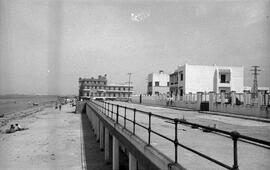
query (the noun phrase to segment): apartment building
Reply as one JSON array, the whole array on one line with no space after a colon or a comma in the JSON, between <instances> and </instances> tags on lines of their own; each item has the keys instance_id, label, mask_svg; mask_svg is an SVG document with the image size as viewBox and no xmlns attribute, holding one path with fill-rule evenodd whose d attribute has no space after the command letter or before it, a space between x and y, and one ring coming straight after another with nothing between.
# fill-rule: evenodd
<instances>
[{"instance_id":1,"label":"apartment building","mask_svg":"<svg viewBox=\"0 0 270 170\"><path fill-rule=\"evenodd\" d=\"M79 78L79 98L82 99L87 99L99 97L114 99L127 99L130 97L133 92L133 86L130 84L108 84L106 75L102 76L98 76L98 78Z\"/></svg>"},{"instance_id":2,"label":"apartment building","mask_svg":"<svg viewBox=\"0 0 270 170\"><path fill-rule=\"evenodd\" d=\"M182 99L181 98L184 94L202 92L210 92L212 91L217 93L235 91L239 93L244 91L244 70L243 66L220 66L212 65L214 66L200 65L191 65L185 64L178 67L170 76L170 92L171 96Z\"/></svg>"},{"instance_id":3,"label":"apartment building","mask_svg":"<svg viewBox=\"0 0 270 170\"><path fill-rule=\"evenodd\" d=\"M165 71L161 70L157 73L152 73L148 75L147 84L147 94L150 95L168 94L169 92L169 74L163 72Z\"/></svg>"}]
</instances>

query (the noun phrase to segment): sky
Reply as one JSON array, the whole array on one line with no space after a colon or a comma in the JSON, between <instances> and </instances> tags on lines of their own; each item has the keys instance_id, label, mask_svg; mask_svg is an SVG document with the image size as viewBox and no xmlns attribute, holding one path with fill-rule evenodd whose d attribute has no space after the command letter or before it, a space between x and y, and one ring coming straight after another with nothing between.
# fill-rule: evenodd
<instances>
[{"instance_id":1,"label":"sky","mask_svg":"<svg viewBox=\"0 0 270 170\"><path fill-rule=\"evenodd\" d=\"M95 77L106 74L110 83L124 83L128 81L128 73L132 72L131 79L136 93L146 93L146 79L148 74L162 70L170 74L177 69L177 65L190 64L237 66L244 66L244 86L252 86L252 76L250 70L252 65L259 65L262 70L258 79L259 86L270 86L270 0L177 0L145 0L115 1L75 0L0 0L0 94L56 94L60 95L73 94L78 94L78 77Z\"/></svg>"}]
</instances>

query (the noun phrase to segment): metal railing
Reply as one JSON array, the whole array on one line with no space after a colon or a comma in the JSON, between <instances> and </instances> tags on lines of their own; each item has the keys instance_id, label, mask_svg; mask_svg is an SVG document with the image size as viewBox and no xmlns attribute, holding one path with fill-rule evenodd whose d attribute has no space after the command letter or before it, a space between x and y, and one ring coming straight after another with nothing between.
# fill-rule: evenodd
<instances>
[{"instance_id":1,"label":"metal railing","mask_svg":"<svg viewBox=\"0 0 270 170\"><path fill-rule=\"evenodd\" d=\"M89 101L93 104L98 108L100 112L104 114L117 124L119 124L123 126L123 128L127 129L127 121L132 122L132 132L134 135L136 134L135 129L136 125L148 131L148 139L147 144L151 146L151 134L154 134L171 142L174 144L174 163L178 163L178 146L179 146L200 156L214 163L227 169L234 170L238 170L239 168L238 162L237 145L238 141L241 141L257 145L257 146L261 146L267 149L270 149L270 142L242 135L236 131L231 131L231 132L223 130L202 125L194 123L189 122L184 119L171 118L159 115L134 108L127 107L112 103L100 101ZM210 132L214 132L231 138L233 145L233 166L228 165L218 160L208 156L202 153L182 144L178 140L178 124L181 124L193 127L201 128L205 130ZM156 131L152 130L152 125L151 121L153 117L155 117L163 120L168 121L174 125L174 140ZM137 113L139 114L143 114L148 116L148 127L136 122L136 117ZM127 117L127 110L133 111L133 120L128 118ZM124 115L119 115L119 108L124 109ZM120 117L124 119L123 125L118 122ZM114 111L114 107L117 109Z\"/></svg>"}]
</instances>

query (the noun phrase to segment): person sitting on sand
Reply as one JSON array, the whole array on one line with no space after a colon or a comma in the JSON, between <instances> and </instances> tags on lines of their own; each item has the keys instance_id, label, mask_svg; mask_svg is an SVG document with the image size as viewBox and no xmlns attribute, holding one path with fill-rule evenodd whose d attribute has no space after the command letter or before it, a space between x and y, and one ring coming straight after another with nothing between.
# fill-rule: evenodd
<instances>
[{"instance_id":1,"label":"person sitting on sand","mask_svg":"<svg viewBox=\"0 0 270 170\"><path fill-rule=\"evenodd\" d=\"M14 126L15 125L11 124L10 129L8 129L7 128L6 133L14 133L16 131Z\"/></svg>"},{"instance_id":2,"label":"person sitting on sand","mask_svg":"<svg viewBox=\"0 0 270 170\"><path fill-rule=\"evenodd\" d=\"M17 122L15 125L15 131L19 131L23 129L21 127Z\"/></svg>"}]
</instances>

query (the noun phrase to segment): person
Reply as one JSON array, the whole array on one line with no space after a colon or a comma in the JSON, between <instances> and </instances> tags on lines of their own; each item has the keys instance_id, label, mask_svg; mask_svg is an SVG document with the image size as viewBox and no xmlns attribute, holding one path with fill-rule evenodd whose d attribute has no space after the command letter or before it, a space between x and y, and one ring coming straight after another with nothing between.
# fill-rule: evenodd
<instances>
[{"instance_id":1,"label":"person","mask_svg":"<svg viewBox=\"0 0 270 170\"><path fill-rule=\"evenodd\" d=\"M59 110L61 110L61 103L59 106Z\"/></svg>"},{"instance_id":2,"label":"person","mask_svg":"<svg viewBox=\"0 0 270 170\"><path fill-rule=\"evenodd\" d=\"M14 126L15 125L11 124L10 129L8 129L7 128L6 133L14 133L16 131Z\"/></svg>"},{"instance_id":3,"label":"person","mask_svg":"<svg viewBox=\"0 0 270 170\"><path fill-rule=\"evenodd\" d=\"M15 129L14 125L12 124L11 123L10 130L12 131L16 130Z\"/></svg>"},{"instance_id":4,"label":"person","mask_svg":"<svg viewBox=\"0 0 270 170\"><path fill-rule=\"evenodd\" d=\"M19 131L23 129L21 127L17 122L15 125L15 131Z\"/></svg>"}]
</instances>

